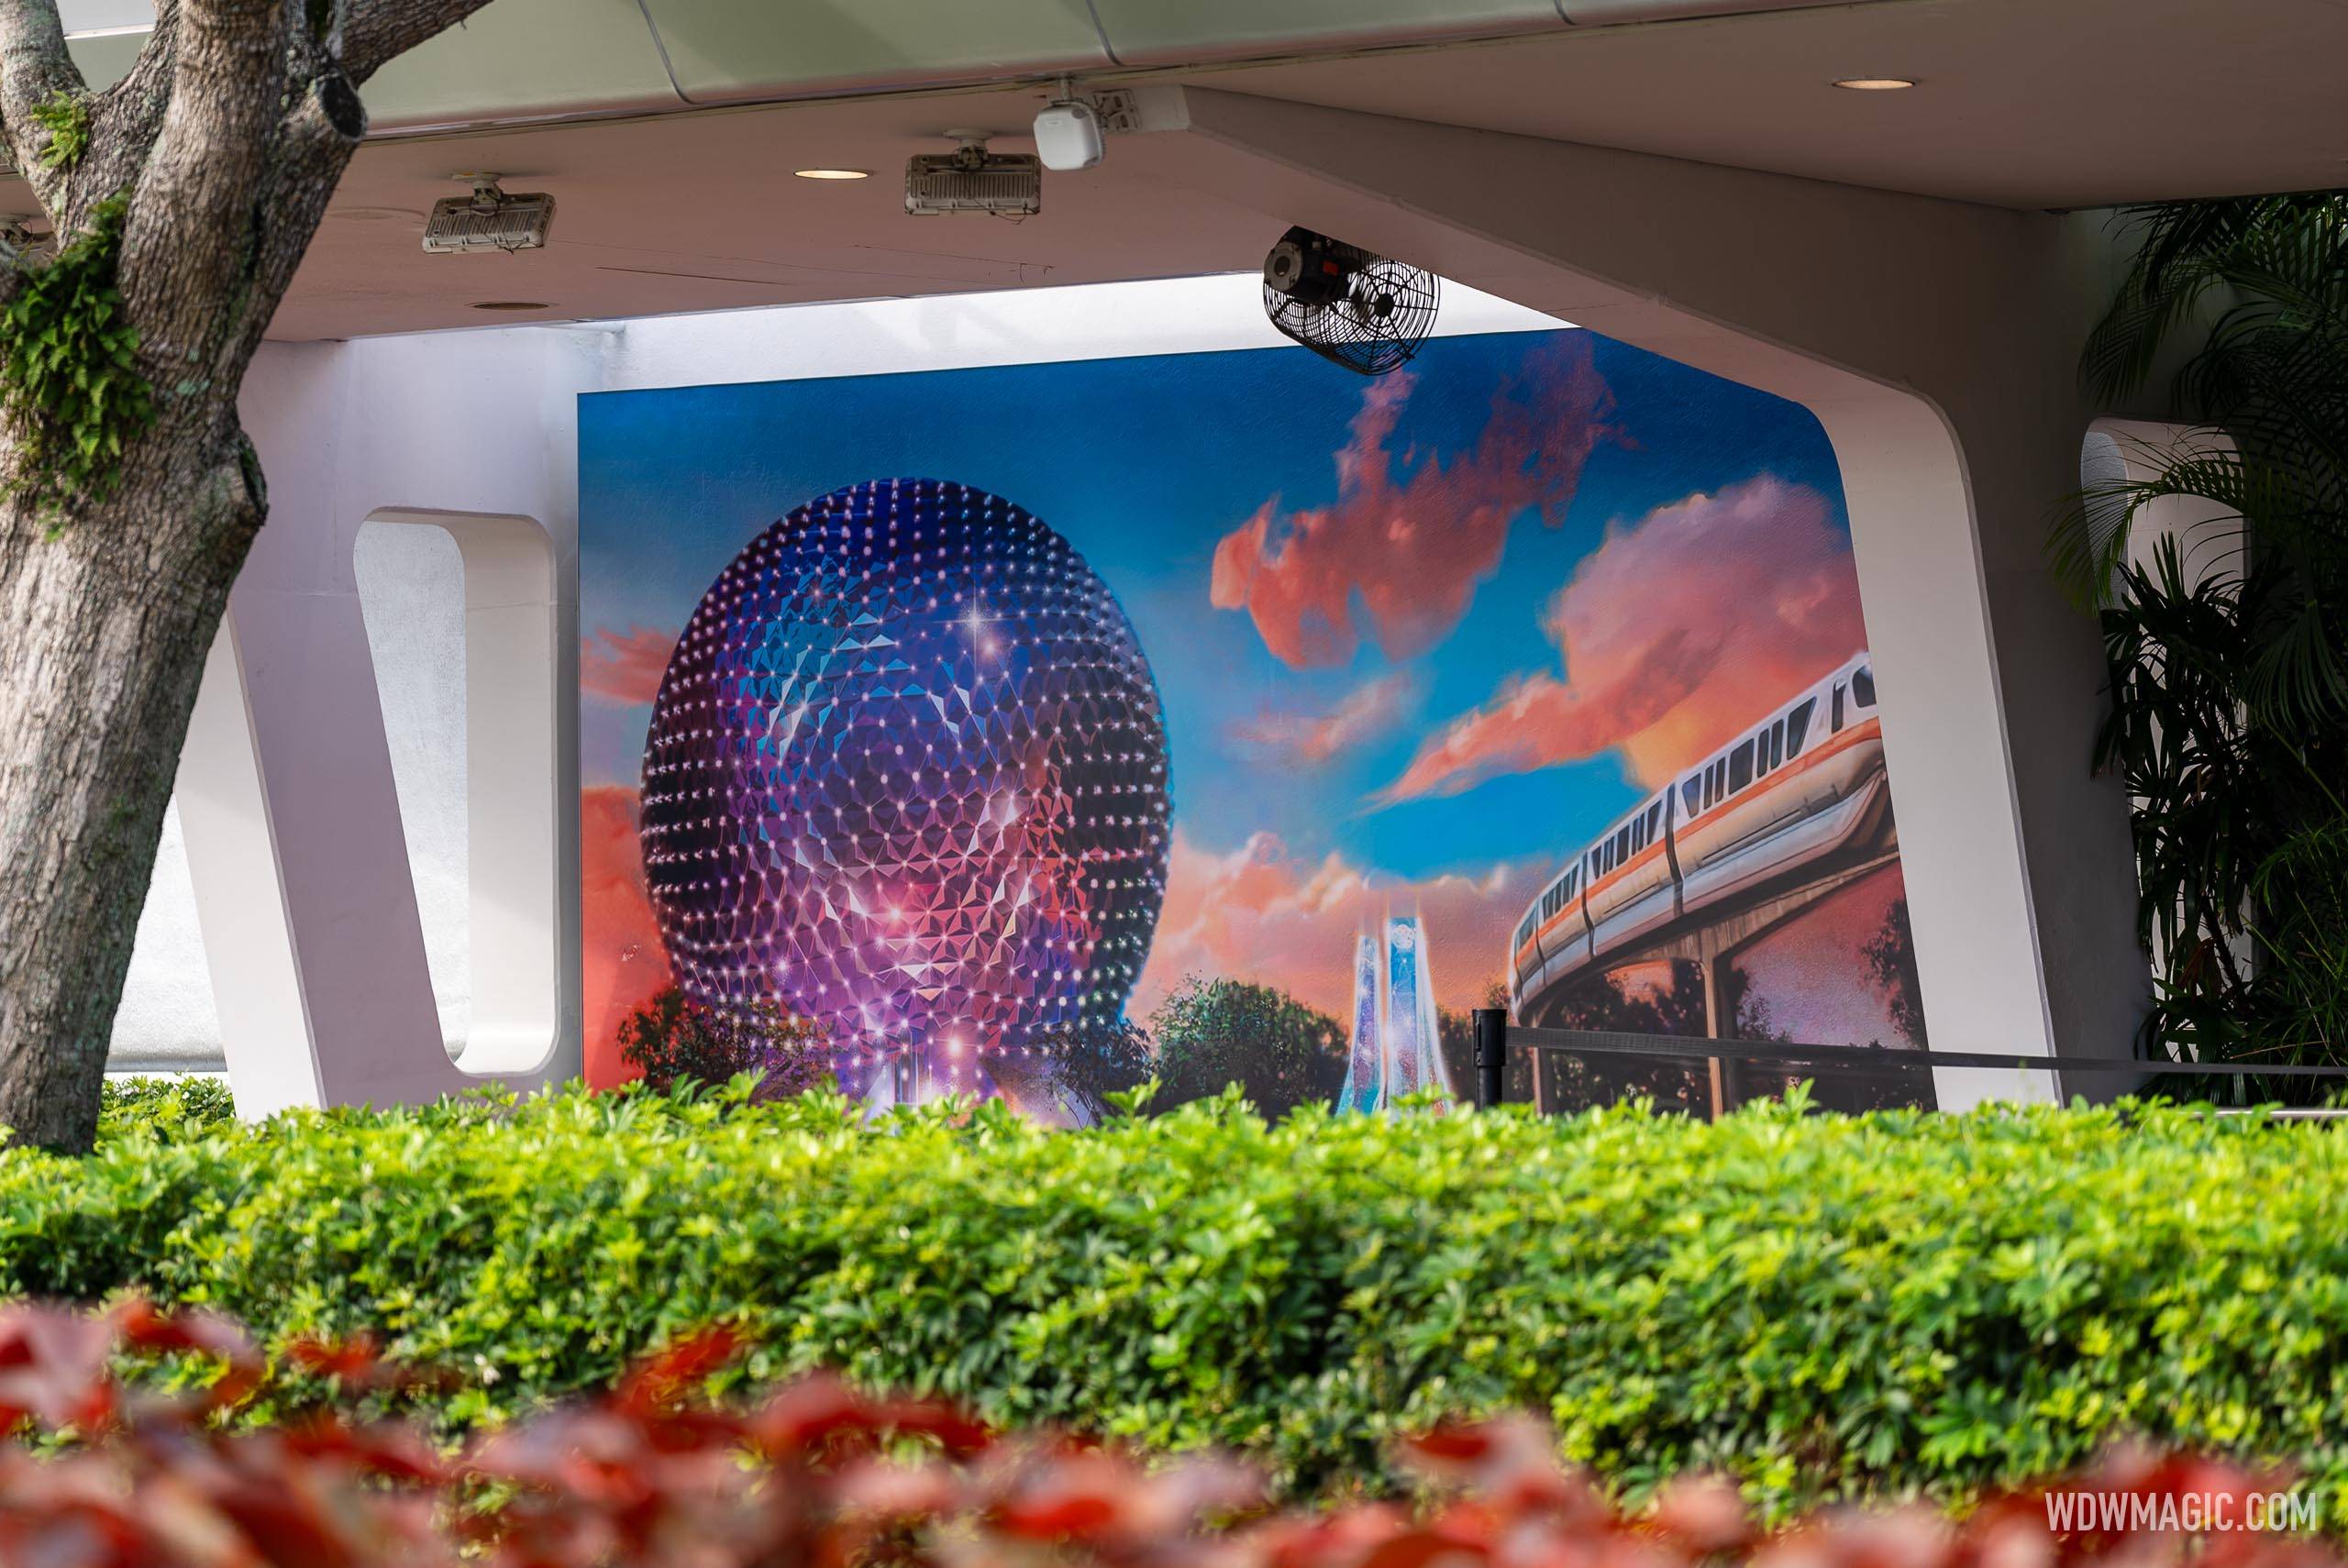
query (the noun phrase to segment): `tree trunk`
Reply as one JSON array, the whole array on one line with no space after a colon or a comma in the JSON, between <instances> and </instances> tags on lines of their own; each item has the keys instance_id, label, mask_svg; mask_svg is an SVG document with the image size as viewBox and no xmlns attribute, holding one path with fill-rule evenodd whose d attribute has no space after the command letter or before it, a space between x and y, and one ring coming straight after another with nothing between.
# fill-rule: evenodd
<instances>
[{"instance_id":1,"label":"tree trunk","mask_svg":"<svg viewBox=\"0 0 2348 1568\"><path fill-rule=\"evenodd\" d=\"M197 685L233 580L260 523L260 508L234 457L194 467L168 462L167 437L139 456L166 458L164 470L124 485L118 501L78 516L71 528L50 538L50 520L24 500L0 502L0 1121L23 1141L62 1150L87 1149L94 1136L109 1039Z\"/></svg>"},{"instance_id":2,"label":"tree trunk","mask_svg":"<svg viewBox=\"0 0 2348 1568\"><path fill-rule=\"evenodd\" d=\"M229 590L266 513L260 472L234 415L242 378L367 123L358 89L379 66L481 7L481 0L157 0L153 32L126 77L91 94L71 61L55 0L0 0L0 141L43 208L62 253L85 239L72 289L24 297L28 309L73 312L72 332L50 316L22 337L38 354L0 360L0 1118L20 1141L76 1152L93 1142L112 1028L188 721ZM0 304L52 265L0 245ZM154 420L124 435L122 388L115 377L127 358Z\"/></svg>"}]
</instances>

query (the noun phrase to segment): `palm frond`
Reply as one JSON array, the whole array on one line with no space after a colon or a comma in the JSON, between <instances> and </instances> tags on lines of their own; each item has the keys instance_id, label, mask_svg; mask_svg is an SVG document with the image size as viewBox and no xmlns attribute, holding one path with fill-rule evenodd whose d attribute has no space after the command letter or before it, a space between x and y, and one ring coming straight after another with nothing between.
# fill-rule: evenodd
<instances>
[{"instance_id":1,"label":"palm frond","mask_svg":"<svg viewBox=\"0 0 2348 1568\"><path fill-rule=\"evenodd\" d=\"M2098 396L2119 396L2139 385L2189 324L2200 336L2174 384L2176 402L2211 427L2166 443L2130 443L2127 479L2087 484L2059 508L2048 543L2052 569L2073 597L2099 610L2112 682L2094 756L2129 790L2139 885L2138 933L2160 969L2143 1042L2156 1056L2334 1062L2348 1060L2348 195L2327 193L2135 211L2139 254L2082 353L2082 381ZM2147 542L2148 508L2189 501L2194 522ZM2248 1094L2287 1096L2296 1080L2244 1083Z\"/></svg>"},{"instance_id":2,"label":"palm frond","mask_svg":"<svg viewBox=\"0 0 2348 1568\"><path fill-rule=\"evenodd\" d=\"M2320 603L2302 598L2279 622L2266 640L2244 686L2245 701L2262 723L2287 728L2338 725L2348 713L2348 665L2343 663L2338 645L2338 628L2330 624Z\"/></svg>"},{"instance_id":3,"label":"palm frond","mask_svg":"<svg viewBox=\"0 0 2348 1568\"><path fill-rule=\"evenodd\" d=\"M2175 334L2212 290L2222 287L2272 302L2278 311L2327 297L2323 259L2327 248L2336 260L2348 218L2348 194L2330 192L2225 201L2123 208L2118 221L2139 237L2136 256L2104 317L2090 333L2082 353L2082 384L2105 402L2123 398L2143 383Z\"/></svg>"}]
</instances>

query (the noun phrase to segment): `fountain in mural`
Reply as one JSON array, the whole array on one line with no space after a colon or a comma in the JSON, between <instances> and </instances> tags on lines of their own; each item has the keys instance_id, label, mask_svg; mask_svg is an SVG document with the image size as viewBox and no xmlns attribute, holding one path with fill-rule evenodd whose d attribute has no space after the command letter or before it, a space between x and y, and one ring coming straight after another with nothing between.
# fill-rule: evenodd
<instances>
[{"instance_id":1,"label":"fountain in mural","mask_svg":"<svg viewBox=\"0 0 2348 1568\"><path fill-rule=\"evenodd\" d=\"M1456 1094L1441 1054L1439 1027L1426 934L1417 916L1390 916L1384 923L1383 940L1366 933L1357 938L1355 956L1347 1077L1336 1102L1340 1112L1381 1113L1404 1097L1433 1090L1446 1107Z\"/></svg>"}]
</instances>

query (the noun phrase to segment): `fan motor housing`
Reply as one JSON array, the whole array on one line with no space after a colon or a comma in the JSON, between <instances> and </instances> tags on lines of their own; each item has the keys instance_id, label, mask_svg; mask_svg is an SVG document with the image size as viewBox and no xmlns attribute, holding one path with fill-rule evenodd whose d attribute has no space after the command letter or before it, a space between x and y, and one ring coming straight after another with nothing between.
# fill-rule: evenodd
<instances>
[{"instance_id":1,"label":"fan motor housing","mask_svg":"<svg viewBox=\"0 0 2348 1568\"><path fill-rule=\"evenodd\" d=\"M1305 305L1329 305L1347 296L1354 279L1371 259L1369 252L1299 226L1290 227L1267 256L1263 275L1267 288Z\"/></svg>"}]
</instances>

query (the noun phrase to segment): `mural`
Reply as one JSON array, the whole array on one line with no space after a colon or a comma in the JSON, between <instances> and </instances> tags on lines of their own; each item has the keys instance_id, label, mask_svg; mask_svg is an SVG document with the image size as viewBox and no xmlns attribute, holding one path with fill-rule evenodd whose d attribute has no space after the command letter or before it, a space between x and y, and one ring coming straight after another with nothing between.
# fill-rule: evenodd
<instances>
[{"instance_id":1,"label":"mural","mask_svg":"<svg viewBox=\"0 0 2348 1568\"><path fill-rule=\"evenodd\" d=\"M591 1078L737 1051L792 1085L830 1077L877 1106L958 1092L1002 1095L1036 1116L1080 1121L1146 1075L1178 1099L1236 1083L1268 1110L1315 1100L1363 1110L1467 1084L1468 1010L1504 1003L1525 1022L1843 1044L1924 1043L1873 679L1833 454L1806 411L1589 334L1562 331L1438 339L1407 372L1367 383L1298 350L1272 349L596 395L581 401L584 949Z\"/></svg>"}]
</instances>

